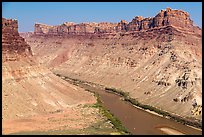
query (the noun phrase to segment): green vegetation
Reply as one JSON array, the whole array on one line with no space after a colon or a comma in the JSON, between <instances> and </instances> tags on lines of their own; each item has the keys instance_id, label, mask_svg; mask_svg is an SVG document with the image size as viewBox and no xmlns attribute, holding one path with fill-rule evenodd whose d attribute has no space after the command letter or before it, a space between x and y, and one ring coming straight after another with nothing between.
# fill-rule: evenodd
<instances>
[{"instance_id":1,"label":"green vegetation","mask_svg":"<svg viewBox=\"0 0 204 137\"><path fill-rule=\"evenodd\" d=\"M101 101L100 98L99 94L98 94L90 89L86 88L84 89L89 92L94 93L94 94L97 99L97 103L96 103L91 107L97 108L99 109L99 113L100 113L105 117L106 117L108 121L109 121L113 124L113 128L117 130L120 134L131 134L122 124L120 120L117 118L108 110L103 106ZM63 77L63 79L70 82L75 85L80 86L77 84L84 84L88 83L93 85L94 83L82 81L82 80L75 79L64 76L59 75L61 74L54 74L62 78ZM124 92L121 92L122 95L124 95L127 93L123 94L122 93ZM99 85L97 84L96 84L94 85Z\"/></svg>"},{"instance_id":2,"label":"green vegetation","mask_svg":"<svg viewBox=\"0 0 204 137\"><path fill-rule=\"evenodd\" d=\"M203 129L202 128L202 124L201 124L197 122L190 121L181 117L173 115L165 111L159 109L155 107L148 105L142 104L135 99L130 97L128 92L125 92L119 89L105 87L107 88L104 89L110 92L116 93L124 97L124 100L130 102L130 103L139 107L145 110L147 109L151 111L156 112L156 113L161 115L165 117L167 117L180 123L193 126L199 128Z\"/></svg>"},{"instance_id":3,"label":"green vegetation","mask_svg":"<svg viewBox=\"0 0 204 137\"><path fill-rule=\"evenodd\" d=\"M124 98L128 98L129 97L129 93L128 92L124 92L121 90L120 89L118 90L114 88L111 88L105 87L105 90L110 91L111 91L120 95L124 97Z\"/></svg>"},{"instance_id":4,"label":"green vegetation","mask_svg":"<svg viewBox=\"0 0 204 137\"><path fill-rule=\"evenodd\" d=\"M118 94L123 97L124 97L124 100L131 103L132 104L141 108L145 110L147 110L147 109L163 116L169 118L178 122L184 124L196 127L202 129L202 125L201 123L203 122L195 122L195 120L190 120L183 118L179 116L174 115L167 112L159 109L155 107L148 105L143 104L139 102L135 99L130 97L128 92L124 92L123 90L114 88L105 87L105 90L109 92L114 92L112 93ZM73 79L68 77L65 77L65 79L73 82L77 85L79 83L83 84L86 83L97 85L97 84L89 82L82 81L77 79ZM57 74L55 74L59 76L61 75ZM91 92L90 90L86 89L87 90Z\"/></svg>"},{"instance_id":5,"label":"green vegetation","mask_svg":"<svg viewBox=\"0 0 204 137\"><path fill-rule=\"evenodd\" d=\"M93 107L98 108L99 108L99 112L103 114L114 126L114 128L118 130L121 134L130 134L130 132L128 132L128 130L122 125L121 121L114 116L110 111L103 107L102 103L100 99L100 97L96 92L95 95L97 98L97 103L94 104Z\"/></svg>"},{"instance_id":6,"label":"green vegetation","mask_svg":"<svg viewBox=\"0 0 204 137\"><path fill-rule=\"evenodd\" d=\"M92 107L97 108L99 108L99 112L105 116L108 120L109 121L113 124L114 127L113 128L117 129L120 134L131 134L122 124L120 120L117 118L108 110L103 106L101 101L100 98L99 94L98 94L95 92L89 89L84 89L87 91L94 93L94 94L97 99L97 104L96 102L93 106L92 104Z\"/></svg>"}]
</instances>

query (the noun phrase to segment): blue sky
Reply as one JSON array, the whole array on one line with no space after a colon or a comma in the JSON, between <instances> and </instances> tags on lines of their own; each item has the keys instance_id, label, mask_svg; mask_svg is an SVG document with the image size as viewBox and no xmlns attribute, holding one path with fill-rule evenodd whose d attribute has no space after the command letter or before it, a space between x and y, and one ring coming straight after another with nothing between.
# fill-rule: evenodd
<instances>
[{"instance_id":1,"label":"blue sky","mask_svg":"<svg viewBox=\"0 0 204 137\"><path fill-rule=\"evenodd\" d=\"M2 2L2 17L7 18L17 19L19 26L19 32L26 32L34 30L34 25L36 22L51 25L58 25L64 22L73 22L77 23L86 22L118 22L123 19L129 22L136 16L151 17L155 16L162 9L166 9L167 6L173 9L180 9L186 11L190 14L190 18L193 20L195 25L202 27L202 2Z\"/></svg>"}]
</instances>

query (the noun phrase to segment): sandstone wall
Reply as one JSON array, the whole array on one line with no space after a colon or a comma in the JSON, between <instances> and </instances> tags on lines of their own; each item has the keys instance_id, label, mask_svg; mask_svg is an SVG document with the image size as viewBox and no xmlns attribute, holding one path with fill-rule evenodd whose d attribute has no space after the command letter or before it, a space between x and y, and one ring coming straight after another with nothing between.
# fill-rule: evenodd
<instances>
[{"instance_id":1,"label":"sandstone wall","mask_svg":"<svg viewBox=\"0 0 204 137\"><path fill-rule=\"evenodd\" d=\"M2 33L5 32L7 33L10 32L14 34L14 33L17 34L18 32L18 21L16 20L2 18Z\"/></svg>"},{"instance_id":2,"label":"sandstone wall","mask_svg":"<svg viewBox=\"0 0 204 137\"><path fill-rule=\"evenodd\" d=\"M16 60L20 58L20 56L23 56L32 55L31 49L29 45L25 42L24 38L21 37L18 32L18 24L17 20L8 19L2 18L2 55L3 53L2 58L3 62L8 61Z\"/></svg>"},{"instance_id":3,"label":"sandstone wall","mask_svg":"<svg viewBox=\"0 0 204 137\"><path fill-rule=\"evenodd\" d=\"M154 17L142 18L144 17L138 16L137 16L130 22L129 23L123 20L122 20L118 23L110 23L106 22L98 23L85 23L75 24L71 22L67 22L61 25L55 26L50 26L42 24L35 24L35 34L85 34L90 33L92 34L97 33L101 34L102 33L111 33L139 31L144 31L150 29L161 27L170 26L168 25L173 26L183 30L187 30L190 32L201 32L201 29L195 26L193 26L193 22L190 18L190 16L188 13L181 10L173 10L169 8L166 8L166 10L162 10Z\"/></svg>"}]
</instances>

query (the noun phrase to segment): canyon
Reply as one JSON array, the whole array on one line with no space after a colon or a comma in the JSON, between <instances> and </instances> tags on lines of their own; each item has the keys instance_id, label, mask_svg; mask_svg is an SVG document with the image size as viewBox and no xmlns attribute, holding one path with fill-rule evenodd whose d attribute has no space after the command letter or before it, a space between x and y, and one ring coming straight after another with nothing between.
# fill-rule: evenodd
<instances>
[{"instance_id":1,"label":"canyon","mask_svg":"<svg viewBox=\"0 0 204 137\"><path fill-rule=\"evenodd\" d=\"M48 114L58 111L69 111L68 113L75 113L75 111L71 111L77 109L77 113L84 110L83 104L90 104L97 103L94 95L84 89L66 82L53 74L57 74L62 76L103 85L105 87L113 88L122 90L132 98L143 104L148 105L182 118L188 121L197 123L202 126L202 29L194 25L190 17L189 13L181 10L175 10L167 7L165 10L161 10L155 17L144 18L138 15L129 22L122 20L118 23L103 22L99 23L82 23L66 22L61 25L54 26L38 23L35 24L34 32L22 33L17 32L17 20L9 20L2 18L2 55L3 64L2 68L3 98L3 121L8 124L10 119L20 119L20 117L33 116L45 114L48 119ZM100 119L97 110L92 108L88 111L93 111L93 116L81 116L82 120L81 124L87 127L94 122L94 117ZM12 129L7 126L4 130Z\"/></svg>"},{"instance_id":2,"label":"canyon","mask_svg":"<svg viewBox=\"0 0 204 137\"><path fill-rule=\"evenodd\" d=\"M202 54L201 50L202 46L202 30L198 27L194 25L188 13L180 10L173 10L168 8L165 10L161 10L154 18L144 18L136 16L130 23L122 21L114 25L111 23L104 23L108 24L103 27L102 23L98 23L98 32L92 31L96 29L96 24L89 23L92 29L79 27L73 31L62 31L70 28L84 25L83 23L79 24L67 23L67 26L63 25L49 27L36 24L34 33L24 37L29 45L31 46L36 57L40 63L44 64L54 72L74 78L97 83L111 87L121 89L129 93L131 97L135 98L142 103L151 105L174 114L191 119L201 120L202 116L201 112L202 108L202 90L201 86L202 76ZM151 24L149 26L144 24ZM134 30L131 29L135 26Z\"/></svg>"},{"instance_id":3,"label":"canyon","mask_svg":"<svg viewBox=\"0 0 204 137\"><path fill-rule=\"evenodd\" d=\"M48 69L38 63L33 55L31 48L19 34L18 31L18 24L17 20L8 19L2 18L2 89L2 134L14 134L20 132L43 132L51 130L60 130L65 131L69 134L84 134L82 130L100 122L104 123L104 129L113 129L106 133L117 132L112 127L112 123L107 123L106 118L99 112L98 108L88 107L97 103L96 97L91 93L83 89L68 83L55 75ZM85 134L90 134L91 132L84 130Z\"/></svg>"}]
</instances>

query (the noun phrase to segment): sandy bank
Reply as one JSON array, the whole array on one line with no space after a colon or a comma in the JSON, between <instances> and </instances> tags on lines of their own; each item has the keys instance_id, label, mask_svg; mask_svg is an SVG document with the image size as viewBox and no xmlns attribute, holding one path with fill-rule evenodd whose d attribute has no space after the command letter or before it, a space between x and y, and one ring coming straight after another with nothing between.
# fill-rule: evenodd
<instances>
[{"instance_id":1,"label":"sandy bank","mask_svg":"<svg viewBox=\"0 0 204 137\"><path fill-rule=\"evenodd\" d=\"M161 128L160 129L160 130L169 135L185 135L185 134L181 132L171 128L165 127Z\"/></svg>"}]
</instances>

